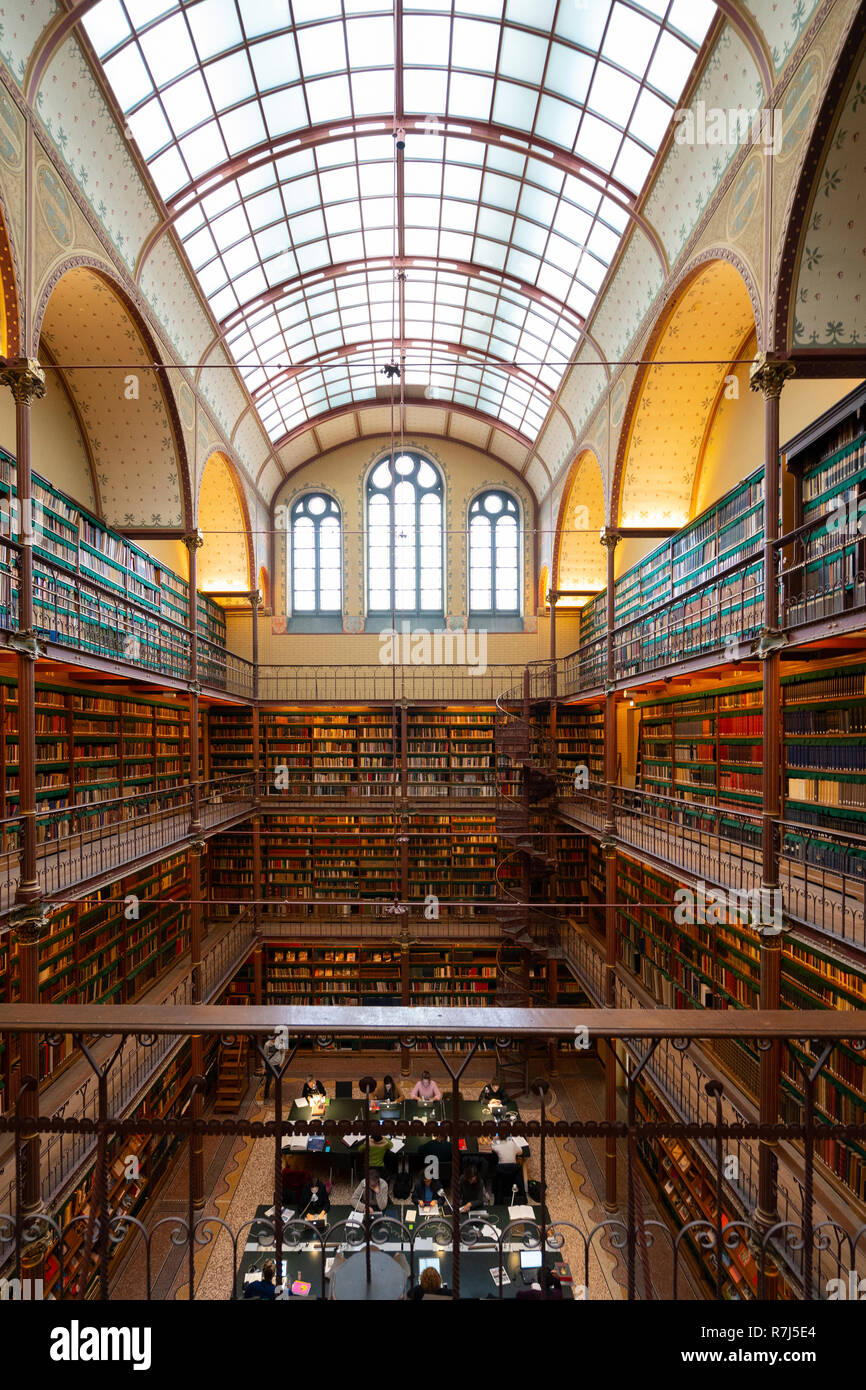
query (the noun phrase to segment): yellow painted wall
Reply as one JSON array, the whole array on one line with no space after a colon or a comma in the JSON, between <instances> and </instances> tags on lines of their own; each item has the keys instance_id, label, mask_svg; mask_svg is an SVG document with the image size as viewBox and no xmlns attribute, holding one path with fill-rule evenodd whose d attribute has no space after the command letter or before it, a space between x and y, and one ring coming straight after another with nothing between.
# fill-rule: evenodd
<instances>
[{"instance_id":1,"label":"yellow painted wall","mask_svg":"<svg viewBox=\"0 0 866 1390\"><path fill-rule=\"evenodd\" d=\"M738 396L720 400L707 435L703 458L692 499L691 517L698 515L763 463L764 397L749 389L749 365L743 363L735 368ZM780 398L780 440L783 444L857 386L857 379L795 379L787 381ZM616 574L621 575L657 546L657 541L625 540L616 547Z\"/></svg>"},{"instance_id":2,"label":"yellow painted wall","mask_svg":"<svg viewBox=\"0 0 866 1390\"><path fill-rule=\"evenodd\" d=\"M34 404L31 413L31 449L33 470L91 512L97 510L87 454L77 420L67 395L55 372L49 369L46 373L46 396ZM15 407L11 392L5 389L0 392L0 445L14 455L16 450Z\"/></svg>"}]
</instances>

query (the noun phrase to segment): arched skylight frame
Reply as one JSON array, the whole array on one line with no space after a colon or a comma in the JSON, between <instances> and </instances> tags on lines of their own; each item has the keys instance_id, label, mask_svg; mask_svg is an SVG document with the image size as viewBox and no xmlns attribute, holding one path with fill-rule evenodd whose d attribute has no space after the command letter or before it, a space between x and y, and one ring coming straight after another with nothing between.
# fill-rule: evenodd
<instances>
[{"instance_id":1,"label":"arched skylight frame","mask_svg":"<svg viewBox=\"0 0 866 1390\"><path fill-rule=\"evenodd\" d=\"M291 510L290 543L288 549L288 590L291 596L291 613L298 617L336 616L342 612L342 523L341 510L335 498L325 491L307 492L294 503Z\"/></svg>"},{"instance_id":2,"label":"arched skylight frame","mask_svg":"<svg viewBox=\"0 0 866 1390\"><path fill-rule=\"evenodd\" d=\"M366 484L367 540L367 613L374 618L392 614L397 620L443 618L444 612L445 543L444 516L445 492L441 472L425 454L409 449L393 454L387 454L370 471ZM392 504L394 515L393 528L391 520Z\"/></svg>"},{"instance_id":3,"label":"arched skylight frame","mask_svg":"<svg viewBox=\"0 0 866 1390\"><path fill-rule=\"evenodd\" d=\"M133 134L274 442L289 432L303 409L312 420L334 408L333 395L368 401L381 389L380 366L399 344L435 341L429 318L451 317L455 351L493 355L494 328L508 322L513 362L541 383L526 400L518 373L507 372L502 394L477 392L472 409L505 420L530 440L575 350L580 330L621 240L715 11L709 0L596 0L590 7L562 0L173 0L102 0L82 19ZM311 302L306 348L290 319L299 282L342 265L351 275L384 258L407 272L397 321L358 322L357 284ZM567 310L557 335L539 330L537 304L525 299L516 318L455 306L414 273L424 258L444 268L471 263L496 297L504 286L519 299L521 285L546 297L554 315ZM364 361L341 375L321 362L323 352L360 345ZM392 303L393 274L383 302L376 276L367 285L371 304ZM394 128L406 128L406 145L395 166ZM451 356L436 347L429 371ZM285 369L305 383L286 390Z\"/></svg>"},{"instance_id":4,"label":"arched skylight frame","mask_svg":"<svg viewBox=\"0 0 866 1390\"><path fill-rule=\"evenodd\" d=\"M507 489L490 488L477 495L470 503L468 514L469 592L469 613L472 618L520 617L522 592L522 533L520 504Z\"/></svg>"}]
</instances>

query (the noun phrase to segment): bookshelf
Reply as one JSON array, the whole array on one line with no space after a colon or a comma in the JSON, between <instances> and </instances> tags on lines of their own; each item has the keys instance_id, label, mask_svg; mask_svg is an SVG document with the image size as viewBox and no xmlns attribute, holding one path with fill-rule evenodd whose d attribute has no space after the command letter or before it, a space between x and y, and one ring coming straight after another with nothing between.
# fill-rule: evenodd
<instances>
[{"instance_id":1,"label":"bookshelf","mask_svg":"<svg viewBox=\"0 0 866 1390\"><path fill-rule=\"evenodd\" d=\"M678 880L623 856L617 856L617 958L662 1008L758 1008L760 987L760 959L758 939L749 922L746 904L742 913L715 903L703 922L677 923L674 912ZM825 1008L852 1010L866 1008L866 965L828 949L787 935L782 939L781 1002L786 1009ZM855 1051L842 1044L834 1054L815 1094L819 1117L861 1124L866 1116L864 1063ZM866 1145L818 1139L816 1152L831 1173L860 1199L866 1199ZM737 1039L710 1048L755 1101L759 1083L759 1058L749 1042ZM796 1061L804 1055L800 1044L790 1043L782 1049L783 1081L783 1118L796 1122L802 1120L802 1076Z\"/></svg>"},{"instance_id":2,"label":"bookshelf","mask_svg":"<svg viewBox=\"0 0 866 1390\"><path fill-rule=\"evenodd\" d=\"M747 809L760 807L763 724L762 693L760 685L742 684L719 689L665 697L640 704L641 752L640 786L647 791L683 802L682 823L696 823L702 819L700 809L688 812L689 804L707 804ZM657 813L667 814L669 809L660 802Z\"/></svg>"},{"instance_id":3,"label":"bookshelf","mask_svg":"<svg viewBox=\"0 0 866 1390\"><path fill-rule=\"evenodd\" d=\"M189 648L188 633L166 628L166 621L188 629L188 583L141 548L121 536L35 473L32 480L33 508L34 607L37 633L46 640L129 661L181 678L186 678ZM20 521L15 482L15 459L0 449L0 538L19 539ZM225 614L213 600L198 594L199 632L219 648L225 650ZM4 567L12 568L16 562L8 549L2 550ZM16 612L0 613L5 626L16 624ZM124 599L137 605L137 611L123 607Z\"/></svg>"},{"instance_id":4,"label":"bookshelf","mask_svg":"<svg viewBox=\"0 0 866 1390\"><path fill-rule=\"evenodd\" d=\"M131 799L141 814L151 808L154 792L161 792L160 804L164 809L172 800L164 794L175 786L179 804L184 798L183 784L189 775L189 713L186 705L168 698L161 701L127 696L109 696L71 686L42 683L35 685L36 767L37 834L40 844L69 834L73 807L80 826L108 825L121 818ZM0 783L0 819L15 819L19 800L19 729L17 685L13 677L0 677L0 722L4 768ZM5 851L17 848L17 831L13 825L3 831Z\"/></svg>"},{"instance_id":5,"label":"bookshelf","mask_svg":"<svg viewBox=\"0 0 866 1390\"><path fill-rule=\"evenodd\" d=\"M108 1148L108 1208L111 1217L141 1217L161 1184L168 1164L180 1141L169 1135L133 1134L125 1138L110 1140ZM93 1260L86 1290L79 1287L83 1251L94 1181L94 1166L90 1166L79 1178L75 1187L63 1200L54 1217L64 1234L63 1290L59 1288L60 1271L59 1244L55 1244L46 1258L44 1276L44 1296L48 1299L97 1296L98 1260ZM133 1122L138 1118L158 1119L183 1112L189 1103L187 1092L192 1073L190 1048L187 1042L170 1060L152 1085L146 1097L128 1118ZM114 1268L135 1237L136 1226L131 1225L124 1237L110 1244L110 1270ZM212 1072L217 1040L206 1042L205 1071Z\"/></svg>"},{"instance_id":6,"label":"bookshelf","mask_svg":"<svg viewBox=\"0 0 866 1390\"><path fill-rule=\"evenodd\" d=\"M660 1137L651 1141L639 1137L637 1146L641 1160L653 1180L664 1210L677 1228L696 1222L717 1222L717 1211L715 1181L707 1160L697 1145L686 1144L676 1138ZM697 1229L686 1236L689 1251L709 1286L714 1288L718 1270L717 1259L722 1258L722 1297L728 1301L749 1300L757 1297L758 1272L747 1242L743 1240L723 1247L721 1251L709 1250L700 1242ZM639 1121L650 1124L676 1123L676 1116L672 1114L643 1076L636 1087L636 1102ZM723 1195L721 1218L722 1227L742 1219L742 1214L726 1201Z\"/></svg>"},{"instance_id":7,"label":"bookshelf","mask_svg":"<svg viewBox=\"0 0 866 1390\"><path fill-rule=\"evenodd\" d=\"M581 765L586 766L590 783L604 782L604 710L601 704L560 706L557 710L556 723L556 749L558 780L561 787L575 788L575 769Z\"/></svg>"},{"instance_id":8,"label":"bookshelf","mask_svg":"<svg viewBox=\"0 0 866 1390\"><path fill-rule=\"evenodd\" d=\"M49 932L40 944L38 963L39 1003L59 1004L133 1003L188 949L190 930L188 903L191 893L186 854L172 855L155 865L90 891L85 898L58 907L52 912ZM9 932L0 936L0 1001L13 1004L20 997L17 943ZM18 1046L5 1037L0 1044L0 1114L11 1104L17 1086ZM40 1046L40 1079L45 1080L71 1057L71 1039L66 1036L59 1047Z\"/></svg>"}]
</instances>

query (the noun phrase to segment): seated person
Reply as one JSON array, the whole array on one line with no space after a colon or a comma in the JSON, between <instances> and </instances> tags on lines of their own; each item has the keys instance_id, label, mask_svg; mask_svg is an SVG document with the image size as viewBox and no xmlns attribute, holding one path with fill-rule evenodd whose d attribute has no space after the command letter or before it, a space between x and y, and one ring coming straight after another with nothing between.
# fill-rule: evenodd
<instances>
[{"instance_id":1,"label":"seated person","mask_svg":"<svg viewBox=\"0 0 866 1390\"><path fill-rule=\"evenodd\" d=\"M354 1208L371 1209L375 1208L384 1213L388 1205L389 1197L389 1190L387 1181L371 1172L369 1188L365 1188L365 1183L363 1179L359 1182L352 1195L352 1203Z\"/></svg>"},{"instance_id":2,"label":"seated person","mask_svg":"<svg viewBox=\"0 0 866 1390\"><path fill-rule=\"evenodd\" d=\"M261 1279L247 1284L244 1289L244 1299L254 1299L275 1300L276 1292L274 1281L275 1277L275 1264L268 1260L264 1265L261 1272Z\"/></svg>"},{"instance_id":3,"label":"seated person","mask_svg":"<svg viewBox=\"0 0 866 1390\"><path fill-rule=\"evenodd\" d=\"M313 1178L309 1185L305 1187L301 1195L301 1211L305 1217L309 1216L316 1217L328 1212L330 1208L330 1201L327 1189L324 1182L317 1178Z\"/></svg>"},{"instance_id":4,"label":"seated person","mask_svg":"<svg viewBox=\"0 0 866 1390\"><path fill-rule=\"evenodd\" d=\"M410 1298L416 1301L420 1301L427 1297L451 1297L451 1290L442 1283L439 1271L431 1266L427 1266L421 1273L418 1284L412 1291Z\"/></svg>"},{"instance_id":5,"label":"seated person","mask_svg":"<svg viewBox=\"0 0 866 1390\"><path fill-rule=\"evenodd\" d=\"M483 1209L486 1205L483 1188L477 1167L473 1164L468 1166L461 1177L459 1188L459 1209L461 1213L468 1214L474 1211Z\"/></svg>"},{"instance_id":6,"label":"seated person","mask_svg":"<svg viewBox=\"0 0 866 1390\"><path fill-rule=\"evenodd\" d=\"M416 1180L412 1190L412 1200L419 1207L436 1204L440 1201L443 1194L443 1187L441 1181L435 1177L427 1177L422 1173Z\"/></svg>"},{"instance_id":7,"label":"seated person","mask_svg":"<svg viewBox=\"0 0 866 1390\"><path fill-rule=\"evenodd\" d=\"M444 1178L446 1173L450 1171L452 1160L452 1146L450 1140L435 1138L425 1139L418 1149L418 1155L422 1162L429 1157L435 1157L440 1174Z\"/></svg>"},{"instance_id":8,"label":"seated person","mask_svg":"<svg viewBox=\"0 0 866 1390\"><path fill-rule=\"evenodd\" d=\"M399 1088L393 1077L389 1074L384 1077L381 1088L377 1087L375 1094L381 1103L389 1102L392 1103L401 1101L401 1093Z\"/></svg>"},{"instance_id":9,"label":"seated person","mask_svg":"<svg viewBox=\"0 0 866 1390\"><path fill-rule=\"evenodd\" d=\"M491 1150L497 1154L500 1167L504 1164L511 1165L522 1163L524 1156L523 1146L513 1137L503 1138L498 1136L491 1141Z\"/></svg>"},{"instance_id":10,"label":"seated person","mask_svg":"<svg viewBox=\"0 0 866 1390\"><path fill-rule=\"evenodd\" d=\"M499 1081L494 1077L482 1089L479 1095L479 1101L486 1104L491 1100L498 1101L503 1105L507 1102L508 1098L503 1087Z\"/></svg>"},{"instance_id":11,"label":"seated person","mask_svg":"<svg viewBox=\"0 0 866 1390\"><path fill-rule=\"evenodd\" d=\"M429 1070L425 1069L411 1093L412 1098L425 1101L436 1100L441 1100L441 1092L435 1082L431 1078Z\"/></svg>"},{"instance_id":12,"label":"seated person","mask_svg":"<svg viewBox=\"0 0 866 1390\"><path fill-rule=\"evenodd\" d=\"M383 1170L386 1156L393 1146L393 1141L389 1138L375 1139L371 1137L369 1144L369 1165L371 1173L375 1170L377 1174ZM359 1156L363 1157L367 1141L362 1140L355 1151Z\"/></svg>"},{"instance_id":13,"label":"seated person","mask_svg":"<svg viewBox=\"0 0 866 1390\"><path fill-rule=\"evenodd\" d=\"M302 1089L302 1097L309 1102L312 1097L326 1097L326 1092L323 1083L311 1074L307 1077Z\"/></svg>"}]
</instances>

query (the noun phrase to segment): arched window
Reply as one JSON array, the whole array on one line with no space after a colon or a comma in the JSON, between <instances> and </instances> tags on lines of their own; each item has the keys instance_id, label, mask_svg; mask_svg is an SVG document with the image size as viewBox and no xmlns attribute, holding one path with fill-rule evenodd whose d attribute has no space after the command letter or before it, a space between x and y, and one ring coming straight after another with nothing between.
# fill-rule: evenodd
<instances>
[{"instance_id":1,"label":"arched window","mask_svg":"<svg viewBox=\"0 0 866 1390\"><path fill-rule=\"evenodd\" d=\"M341 612L342 569L340 509L335 500L325 493L316 492L303 495L293 506L291 516L291 588L293 613L299 615L337 614Z\"/></svg>"},{"instance_id":2,"label":"arched window","mask_svg":"<svg viewBox=\"0 0 866 1390\"><path fill-rule=\"evenodd\" d=\"M514 498L504 491L490 489L473 500L469 513L469 534L470 614L517 616L520 611L520 585L519 564L520 542L518 506Z\"/></svg>"},{"instance_id":3,"label":"arched window","mask_svg":"<svg viewBox=\"0 0 866 1390\"><path fill-rule=\"evenodd\" d=\"M367 484L368 518L368 606L370 614L381 615L394 611L402 615L441 615L443 611L443 485L439 473L427 459L415 453L403 453L395 458L393 475L390 458L386 458L373 469ZM394 508L393 529L391 514L392 498Z\"/></svg>"}]
</instances>

